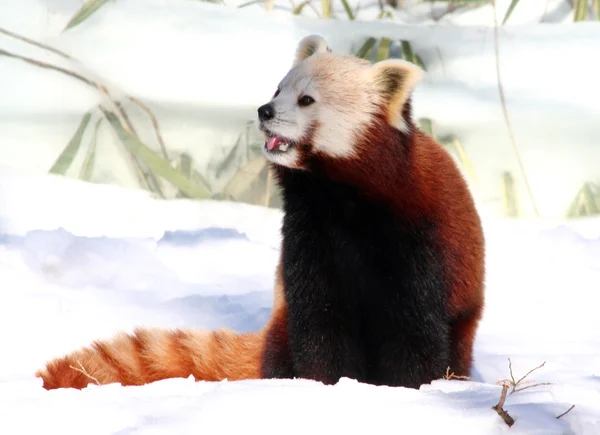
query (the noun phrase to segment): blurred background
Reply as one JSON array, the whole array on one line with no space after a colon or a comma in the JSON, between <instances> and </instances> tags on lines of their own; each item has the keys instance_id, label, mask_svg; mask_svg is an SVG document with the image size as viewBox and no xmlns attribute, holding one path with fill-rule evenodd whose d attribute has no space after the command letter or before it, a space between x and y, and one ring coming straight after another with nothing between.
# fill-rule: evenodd
<instances>
[{"instance_id":1,"label":"blurred background","mask_svg":"<svg viewBox=\"0 0 600 435\"><path fill-rule=\"evenodd\" d=\"M50 174L93 183L140 189L165 200L181 198L224 200L280 208L279 191L268 173L261 151L263 142L254 124L256 108L269 100L278 83L290 67L298 40L311 33L322 34L336 52L351 53L375 61L391 57L404 58L421 66L427 73L414 95L415 118L423 130L435 136L455 158L469 184L482 215L498 218L533 219L573 219L600 213L599 70L595 54L600 46L600 0L253 0L37 0L1 1L0 6L0 170L31 174Z\"/></svg>"}]
</instances>

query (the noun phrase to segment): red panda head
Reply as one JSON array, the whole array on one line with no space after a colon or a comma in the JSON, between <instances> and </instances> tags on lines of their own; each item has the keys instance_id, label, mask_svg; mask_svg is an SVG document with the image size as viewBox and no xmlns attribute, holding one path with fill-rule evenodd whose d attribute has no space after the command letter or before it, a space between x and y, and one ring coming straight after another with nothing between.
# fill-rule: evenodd
<instances>
[{"instance_id":1,"label":"red panda head","mask_svg":"<svg viewBox=\"0 0 600 435\"><path fill-rule=\"evenodd\" d=\"M319 156L337 159L350 159L358 156L358 144L369 128L382 116L391 127L405 132L409 127L403 116L403 108L415 86L422 77L422 70L412 63L397 59L381 61L374 64L353 56L337 55L331 52L325 40L321 36L313 35L301 40L297 49L294 65L280 83L270 102L258 108L259 127L265 134L264 152L267 160L275 164L291 168L305 169L308 161Z\"/></svg>"}]
</instances>

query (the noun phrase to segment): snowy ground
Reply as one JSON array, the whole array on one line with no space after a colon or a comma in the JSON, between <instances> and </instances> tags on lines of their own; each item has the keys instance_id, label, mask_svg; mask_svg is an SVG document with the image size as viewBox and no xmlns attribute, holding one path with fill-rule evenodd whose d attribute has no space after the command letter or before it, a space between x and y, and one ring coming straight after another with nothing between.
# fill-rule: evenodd
<instances>
[{"instance_id":1,"label":"snowy ground","mask_svg":"<svg viewBox=\"0 0 600 435\"><path fill-rule=\"evenodd\" d=\"M266 321L270 310L273 274L278 252L280 215L278 211L224 202L158 201L138 191L76 182L59 177L16 174L4 168L0 172L0 340L3 356L0 360L0 434L158 434L237 433L250 430L264 433L322 433L331 430L335 433L507 434L507 427L490 407L497 402L501 388L494 383L509 376L507 358L511 357L516 378L545 361L546 365L531 376L532 381L553 383L509 395L505 408L516 420L512 434L599 434L600 428L600 322L598 314L600 272L600 219L590 219L572 223L485 221L488 246L487 308L476 344L474 382L437 381L418 390L368 386L347 379L330 388L310 381L266 381L195 383L189 379L168 380L141 387L102 386L85 389L45 391L33 373L45 360L119 331L141 325L208 327L228 326L240 331L255 330ZM575 403L575 409L558 421L555 417Z\"/></svg>"}]
</instances>

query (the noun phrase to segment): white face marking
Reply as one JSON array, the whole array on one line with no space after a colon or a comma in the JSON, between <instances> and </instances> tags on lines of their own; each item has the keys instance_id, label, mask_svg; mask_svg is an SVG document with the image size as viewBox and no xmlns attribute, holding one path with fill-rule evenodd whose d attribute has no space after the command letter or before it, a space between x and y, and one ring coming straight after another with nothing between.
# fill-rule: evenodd
<instances>
[{"instance_id":1,"label":"white face marking","mask_svg":"<svg viewBox=\"0 0 600 435\"><path fill-rule=\"evenodd\" d=\"M304 154L321 154L338 159L347 159L358 155L357 147L367 129L373 122L375 116L387 115L389 124L403 131L409 130L409 125L402 117L402 107L414 85L420 78L417 67L404 61L384 61L373 66L367 61L351 56L341 56L322 51L297 61L280 83L276 94L269 103L270 111L259 124L267 136L267 143L264 150L266 158L274 163L298 169L302 164ZM302 99L307 96L315 100L310 104L302 103Z\"/></svg>"},{"instance_id":2,"label":"white face marking","mask_svg":"<svg viewBox=\"0 0 600 435\"><path fill-rule=\"evenodd\" d=\"M303 169L299 166L300 154L296 148L292 148L284 152L275 153L265 152L266 159L278 165L290 168L297 169Z\"/></svg>"},{"instance_id":3,"label":"white face marking","mask_svg":"<svg viewBox=\"0 0 600 435\"><path fill-rule=\"evenodd\" d=\"M360 134L370 122L380 103L377 93L373 89L369 63L353 57L337 56L330 54L321 54L309 58L292 68L280 83L279 92L271 101L274 109L274 119L262 123L263 127L273 134L292 143L284 144L276 153L265 151L266 156L271 162L288 165L293 162L295 167L301 154L296 150L297 142L310 139L313 150L337 158L348 158L355 154L354 147ZM309 96L316 101L308 106L301 106L298 102L302 96ZM313 125L316 129L311 132Z\"/></svg>"},{"instance_id":4,"label":"white face marking","mask_svg":"<svg viewBox=\"0 0 600 435\"><path fill-rule=\"evenodd\" d=\"M305 137L313 121L316 117L315 109L316 103L310 106L302 107L298 104L298 99L303 96L307 95L318 101L319 96L317 90L314 85L308 77L302 77L297 80L290 80L287 76L281 83L279 88L280 92L272 101L275 112L275 117L269 124L269 130L276 134L292 141L298 141Z\"/></svg>"}]
</instances>

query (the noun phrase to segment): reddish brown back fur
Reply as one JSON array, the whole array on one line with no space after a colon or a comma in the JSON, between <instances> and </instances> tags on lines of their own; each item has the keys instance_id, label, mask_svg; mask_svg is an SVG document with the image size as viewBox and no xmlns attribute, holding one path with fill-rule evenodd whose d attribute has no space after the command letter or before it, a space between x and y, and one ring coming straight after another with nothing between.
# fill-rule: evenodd
<instances>
[{"instance_id":1,"label":"reddish brown back fur","mask_svg":"<svg viewBox=\"0 0 600 435\"><path fill-rule=\"evenodd\" d=\"M358 157L346 160L342 164L326 155L316 155L311 164L321 165L330 177L334 180L361 187L366 194L394 207L404 218L417 221L424 218L445 223L439 227L439 236L449 254L445 269L447 273L446 280L452 288L448 295L448 314L455 319L452 328L452 369L456 375L469 376L475 334L484 306L484 241L480 220L467 185L450 155L431 137L416 128L410 120L410 100L404 108L405 119L411 128L411 132L398 135L398 131L388 124L385 111L380 114L358 143ZM404 151L400 153L393 151L399 147Z\"/></svg>"}]
</instances>

